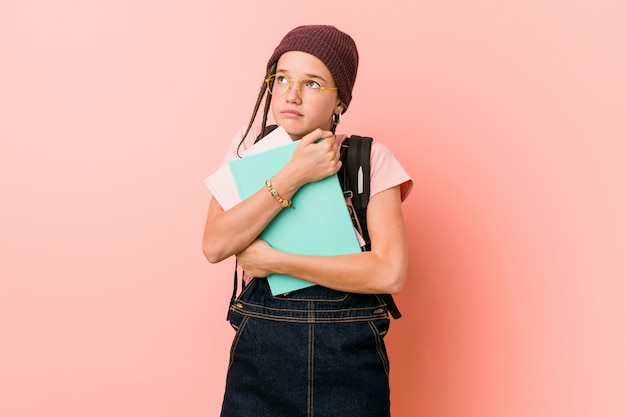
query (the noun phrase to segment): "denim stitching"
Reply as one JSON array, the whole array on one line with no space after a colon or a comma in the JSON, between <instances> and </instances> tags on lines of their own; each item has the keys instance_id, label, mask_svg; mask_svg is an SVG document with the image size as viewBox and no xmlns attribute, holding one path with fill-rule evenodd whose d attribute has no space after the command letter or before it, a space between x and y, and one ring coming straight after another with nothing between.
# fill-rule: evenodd
<instances>
[{"instance_id":1,"label":"denim stitching","mask_svg":"<svg viewBox=\"0 0 626 417\"><path fill-rule=\"evenodd\" d=\"M229 369L232 364L234 360L234 356L236 348L243 332L250 318L247 316L245 316L242 321L236 332L236 334L233 340L233 341L230 352Z\"/></svg>"},{"instance_id":2,"label":"denim stitching","mask_svg":"<svg viewBox=\"0 0 626 417\"><path fill-rule=\"evenodd\" d=\"M313 417L314 384L314 370L315 348L314 350L315 342L314 338L315 336L314 331L315 331L313 322L309 326L308 364L308 398L307 417ZM313 306L313 302L308 302L308 316L311 317L314 313Z\"/></svg>"},{"instance_id":3,"label":"denim stitching","mask_svg":"<svg viewBox=\"0 0 626 417\"><path fill-rule=\"evenodd\" d=\"M383 319L387 318L386 314L361 316L340 318L314 318L304 317L302 318L277 316L241 310L234 308L233 310L247 317L252 317L280 322L303 323L338 323L365 322L378 319Z\"/></svg>"},{"instance_id":4,"label":"denim stitching","mask_svg":"<svg viewBox=\"0 0 626 417\"><path fill-rule=\"evenodd\" d=\"M270 307L262 305L250 303L243 301L242 302L239 298L235 301L244 305L252 307L261 308L265 310L270 310L280 312L301 312L301 313L309 311L308 307L303 309L289 308L284 308ZM357 312L360 311L364 311L375 310L380 308L384 308L386 307L385 303L369 307L354 307L337 309L327 310L323 310L323 312L330 313L348 312L353 311ZM315 300L315 302L327 302L327 300Z\"/></svg>"},{"instance_id":5,"label":"denim stitching","mask_svg":"<svg viewBox=\"0 0 626 417\"><path fill-rule=\"evenodd\" d=\"M368 323L373 333L375 339L376 349L383 365L386 374L389 376L389 364L388 359L383 348L383 337L379 334L378 329L372 321L368 322Z\"/></svg>"}]
</instances>

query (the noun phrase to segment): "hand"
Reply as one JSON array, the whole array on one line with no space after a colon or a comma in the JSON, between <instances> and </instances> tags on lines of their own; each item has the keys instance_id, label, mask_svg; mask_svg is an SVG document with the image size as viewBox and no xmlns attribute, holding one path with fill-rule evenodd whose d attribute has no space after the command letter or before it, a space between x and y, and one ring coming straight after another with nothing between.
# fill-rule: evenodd
<instances>
[{"instance_id":1,"label":"hand","mask_svg":"<svg viewBox=\"0 0 626 417\"><path fill-rule=\"evenodd\" d=\"M311 182L317 181L336 173L340 168L342 163L339 158L339 147L332 132L318 129L303 137L294 152L290 161L287 165L287 170L292 173L294 178L298 178L301 185Z\"/></svg>"},{"instance_id":2,"label":"hand","mask_svg":"<svg viewBox=\"0 0 626 417\"><path fill-rule=\"evenodd\" d=\"M265 277L273 272L269 267L268 260L272 251L274 251L265 240L256 239L245 249L236 255L237 262L247 274L252 277Z\"/></svg>"}]
</instances>

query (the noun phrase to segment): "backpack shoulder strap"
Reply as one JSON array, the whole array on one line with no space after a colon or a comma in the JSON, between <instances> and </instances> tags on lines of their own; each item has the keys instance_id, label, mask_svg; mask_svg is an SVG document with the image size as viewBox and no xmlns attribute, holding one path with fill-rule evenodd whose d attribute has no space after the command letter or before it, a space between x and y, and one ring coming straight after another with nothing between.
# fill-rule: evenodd
<instances>
[{"instance_id":1,"label":"backpack shoulder strap","mask_svg":"<svg viewBox=\"0 0 626 417\"><path fill-rule=\"evenodd\" d=\"M338 173L339 180L347 199L351 201L351 215L353 222L365 241L365 251L371 250L371 242L367 226L366 214L370 196L370 162L371 148L373 140L371 137L366 137L353 135L343 140L341 152L342 167ZM401 314L393 298L390 294L380 294L379 296L386 305L391 315L394 319L400 318Z\"/></svg>"},{"instance_id":2,"label":"backpack shoulder strap","mask_svg":"<svg viewBox=\"0 0 626 417\"><path fill-rule=\"evenodd\" d=\"M372 138L353 135L343 140L341 152L342 168L339 174L339 178L344 191L351 200L354 212L352 218L366 243L366 250L370 250L370 242L366 219L366 214L370 196L370 158Z\"/></svg>"}]
</instances>

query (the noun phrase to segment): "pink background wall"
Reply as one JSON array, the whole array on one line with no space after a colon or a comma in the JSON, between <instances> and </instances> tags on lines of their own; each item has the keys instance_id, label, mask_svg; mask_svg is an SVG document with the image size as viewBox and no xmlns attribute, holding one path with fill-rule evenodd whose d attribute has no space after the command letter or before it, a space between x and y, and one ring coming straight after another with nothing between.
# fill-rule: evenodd
<instances>
[{"instance_id":1,"label":"pink background wall","mask_svg":"<svg viewBox=\"0 0 626 417\"><path fill-rule=\"evenodd\" d=\"M216 167L231 136L248 118L267 58L284 33L298 24L331 23L354 35L363 57L353 103L341 126L350 132L372 135L392 148L416 180L415 192L405 205L411 250L410 277L398 301L406 317L393 323L388 340L391 359L394 416L475 417L621 416L626 414L626 127L626 6L622 0L537 0L514 2L321 0L308 7L294 2L178 1L24 0L0 5L0 415L9 417L216 416L219 410L232 331L224 319L232 282L232 261L210 266L201 255L200 241L209 195L202 182Z\"/></svg>"}]
</instances>

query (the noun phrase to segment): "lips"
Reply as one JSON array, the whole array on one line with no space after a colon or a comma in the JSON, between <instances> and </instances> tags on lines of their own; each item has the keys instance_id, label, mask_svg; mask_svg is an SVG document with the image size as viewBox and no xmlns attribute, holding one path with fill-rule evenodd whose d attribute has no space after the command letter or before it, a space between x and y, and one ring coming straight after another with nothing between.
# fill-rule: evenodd
<instances>
[{"instance_id":1,"label":"lips","mask_svg":"<svg viewBox=\"0 0 626 417\"><path fill-rule=\"evenodd\" d=\"M288 117L302 117L303 115L299 112L297 110L291 109L284 109L286 110L282 110L280 113Z\"/></svg>"}]
</instances>

